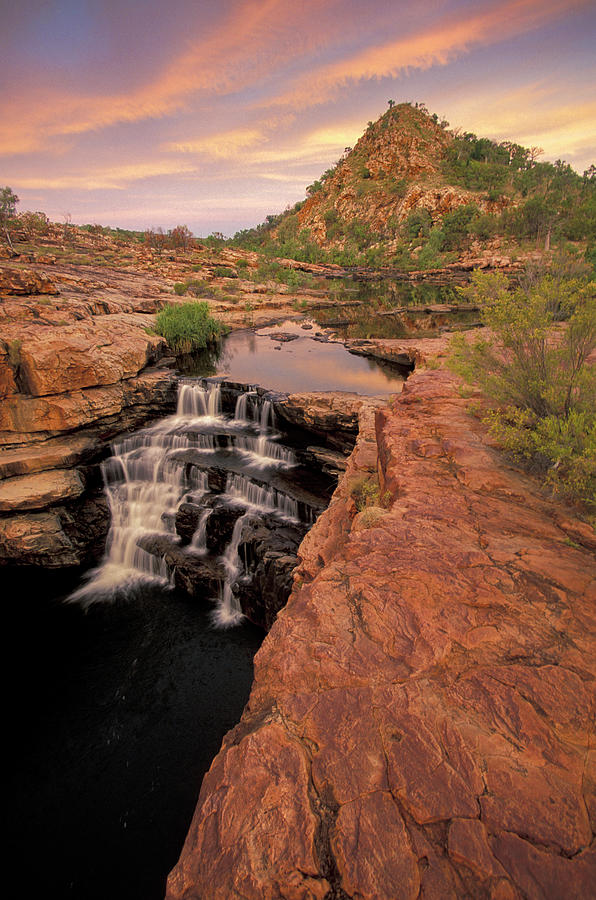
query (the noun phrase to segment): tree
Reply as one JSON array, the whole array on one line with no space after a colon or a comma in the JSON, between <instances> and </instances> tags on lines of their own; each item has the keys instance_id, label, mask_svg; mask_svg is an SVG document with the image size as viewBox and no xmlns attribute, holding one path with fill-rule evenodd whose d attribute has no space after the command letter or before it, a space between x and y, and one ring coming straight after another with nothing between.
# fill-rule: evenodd
<instances>
[{"instance_id":1,"label":"tree","mask_svg":"<svg viewBox=\"0 0 596 900\"><path fill-rule=\"evenodd\" d=\"M12 251L13 248L12 243L8 229L9 222L16 215L16 206L19 202L18 196L14 193L10 187L6 186L0 189L0 226L4 232L7 241Z\"/></svg>"},{"instance_id":2,"label":"tree","mask_svg":"<svg viewBox=\"0 0 596 900\"><path fill-rule=\"evenodd\" d=\"M188 249L191 245L193 237L192 233L186 225L179 225L168 232L168 236L173 247L176 248Z\"/></svg>"}]
</instances>

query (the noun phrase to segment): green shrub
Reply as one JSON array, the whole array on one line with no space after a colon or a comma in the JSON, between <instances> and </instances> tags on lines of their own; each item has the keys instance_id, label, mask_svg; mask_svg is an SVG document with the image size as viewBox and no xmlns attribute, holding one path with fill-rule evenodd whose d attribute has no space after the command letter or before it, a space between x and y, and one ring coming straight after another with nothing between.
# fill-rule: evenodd
<instances>
[{"instance_id":1,"label":"green shrub","mask_svg":"<svg viewBox=\"0 0 596 900\"><path fill-rule=\"evenodd\" d=\"M174 285L174 293L179 296L181 296L185 294L187 290L188 284L181 282L176 282Z\"/></svg>"},{"instance_id":2,"label":"green shrub","mask_svg":"<svg viewBox=\"0 0 596 900\"><path fill-rule=\"evenodd\" d=\"M237 274L235 270L230 267L223 265L216 265L213 270L215 275L218 277L236 278Z\"/></svg>"},{"instance_id":3,"label":"green shrub","mask_svg":"<svg viewBox=\"0 0 596 900\"><path fill-rule=\"evenodd\" d=\"M204 302L189 302L178 305L167 305L157 314L154 332L165 338L170 347L177 353L183 354L192 352L204 348L208 345L216 342L226 328L222 324L210 316L208 304Z\"/></svg>"},{"instance_id":4,"label":"green shrub","mask_svg":"<svg viewBox=\"0 0 596 900\"><path fill-rule=\"evenodd\" d=\"M475 273L471 285L463 292L482 307L482 319L492 330L491 340L481 337L468 344L462 336L456 336L452 343L451 366L469 381L477 381L494 406L485 419L504 448L542 474L553 488L581 500L596 511L596 367L587 365L587 359L596 346L596 283L574 278L559 281L550 275L530 279L526 285L509 290L506 278L498 273L487 274Z\"/></svg>"},{"instance_id":5,"label":"green shrub","mask_svg":"<svg viewBox=\"0 0 596 900\"><path fill-rule=\"evenodd\" d=\"M403 225L403 232L406 239L413 240L419 237L428 237L432 226L432 219L430 213L427 209L422 208L417 210L413 210L408 216Z\"/></svg>"},{"instance_id":6,"label":"green shrub","mask_svg":"<svg viewBox=\"0 0 596 900\"><path fill-rule=\"evenodd\" d=\"M358 511L360 512L368 506L378 506L380 490L378 478L374 475L363 474L354 478L350 484L350 495L354 500Z\"/></svg>"},{"instance_id":7,"label":"green shrub","mask_svg":"<svg viewBox=\"0 0 596 900\"><path fill-rule=\"evenodd\" d=\"M443 246L445 238L444 233L441 229L435 227L431 229L428 240L418 255L418 264L421 269L432 268L440 268L444 262L440 252Z\"/></svg>"}]
</instances>

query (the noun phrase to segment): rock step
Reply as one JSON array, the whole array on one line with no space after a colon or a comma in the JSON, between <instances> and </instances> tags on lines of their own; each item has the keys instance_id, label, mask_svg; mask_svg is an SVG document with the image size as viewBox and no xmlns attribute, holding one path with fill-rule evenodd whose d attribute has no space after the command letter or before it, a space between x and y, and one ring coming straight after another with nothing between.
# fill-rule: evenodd
<instances>
[{"instance_id":1,"label":"rock step","mask_svg":"<svg viewBox=\"0 0 596 900\"><path fill-rule=\"evenodd\" d=\"M56 469L31 475L17 476L3 480L0 484L0 511L13 513L18 511L31 510L40 510L65 500L71 500L81 495L85 488L80 476L76 469Z\"/></svg>"},{"instance_id":2,"label":"rock step","mask_svg":"<svg viewBox=\"0 0 596 900\"><path fill-rule=\"evenodd\" d=\"M28 475L51 469L74 466L87 458L97 451L98 444L96 435L80 435L53 439L41 443L19 448L4 449L0 451L0 479L21 475Z\"/></svg>"}]
</instances>

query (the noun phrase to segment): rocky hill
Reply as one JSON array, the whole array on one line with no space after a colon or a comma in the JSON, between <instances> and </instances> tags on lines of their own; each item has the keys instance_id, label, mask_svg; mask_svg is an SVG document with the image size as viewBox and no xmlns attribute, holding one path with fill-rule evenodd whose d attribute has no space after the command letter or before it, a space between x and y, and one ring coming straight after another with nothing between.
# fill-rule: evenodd
<instances>
[{"instance_id":1,"label":"rocky hill","mask_svg":"<svg viewBox=\"0 0 596 900\"><path fill-rule=\"evenodd\" d=\"M423 104L393 104L376 122L370 122L354 148L347 147L340 160L307 188L307 198L278 216L270 215L262 226L238 234L233 241L236 245L309 261L367 265L390 264L404 270L436 268L470 256L498 255L504 247L519 253L538 248L548 249L555 238L578 242L591 259L596 228L596 170L593 166L581 177L565 163L539 163L540 148L526 148L509 141L498 143L470 132L448 131L448 123L429 113Z\"/></svg>"},{"instance_id":2,"label":"rocky hill","mask_svg":"<svg viewBox=\"0 0 596 900\"><path fill-rule=\"evenodd\" d=\"M397 227L413 210L427 210L434 224L459 207L475 202L481 212L498 213L510 202L506 197L491 201L485 193L470 190L451 184L443 173L443 164L454 141L453 135L420 108L402 104L389 110L376 123L371 123L354 148L349 150L323 182L316 183L309 197L297 214L300 227L307 227L317 242L326 246L344 245L354 223L386 238L393 238Z\"/></svg>"}]
</instances>

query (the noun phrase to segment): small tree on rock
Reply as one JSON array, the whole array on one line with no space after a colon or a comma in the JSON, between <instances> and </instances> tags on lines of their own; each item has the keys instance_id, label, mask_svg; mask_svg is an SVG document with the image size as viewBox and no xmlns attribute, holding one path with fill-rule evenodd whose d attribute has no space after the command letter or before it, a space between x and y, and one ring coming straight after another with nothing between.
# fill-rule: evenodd
<instances>
[{"instance_id":1,"label":"small tree on rock","mask_svg":"<svg viewBox=\"0 0 596 900\"><path fill-rule=\"evenodd\" d=\"M14 193L10 187L6 186L0 189L0 227L4 232L7 241L12 250L13 248L8 228L10 222L14 217L16 213L16 206L19 202L18 196Z\"/></svg>"}]
</instances>

